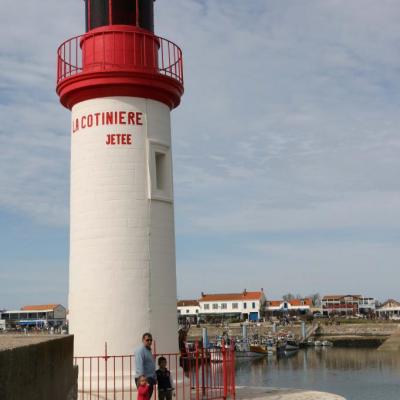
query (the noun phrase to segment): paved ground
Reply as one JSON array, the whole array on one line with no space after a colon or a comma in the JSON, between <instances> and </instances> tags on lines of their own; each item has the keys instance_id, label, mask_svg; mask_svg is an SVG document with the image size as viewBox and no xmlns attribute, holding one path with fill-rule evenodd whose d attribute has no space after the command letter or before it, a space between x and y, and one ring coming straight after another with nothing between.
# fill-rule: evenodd
<instances>
[{"instance_id":1,"label":"paved ground","mask_svg":"<svg viewBox=\"0 0 400 400\"><path fill-rule=\"evenodd\" d=\"M237 388L236 395L236 399L241 400L249 399L254 400L346 400L342 397L337 395L327 393L304 390L296 389L268 388L263 388L259 387L255 388L245 387Z\"/></svg>"},{"instance_id":2,"label":"paved ground","mask_svg":"<svg viewBox=\"0 0 400 400\"><path fill-rule=\"evenodd\" d=\"M259 387L254 388L246 387L239 387L236 391L236 400L346 400L342 397L337 395L326 393L313 391L294 389L271 388ZM127 400L131 399L135 400L137 394L135 390L132 394L119 392L115 393L110 393L108 396L103 393L98 394L94 393L79 393L78 400ZM185 400L196 400L196 395L194 391L189 395L189 391L186 391ZM220 398L222 393L220 391L215 398ZM178 398L182 399L180 392ZM230 396L227 400L231 400Z\"/></svg>"},{"instance_id":3,"label":"paved ground","mask_svg":"<svg viewBox=\"0 0 400 400\"><path fill-rule=\"evenodd\" d=\"M0 334L0 351L12 349L18 347L44 342L55 339L60 338L60 335L29 335L21 334L17 335L5 334Z\"/></svg>"}]
</instances>

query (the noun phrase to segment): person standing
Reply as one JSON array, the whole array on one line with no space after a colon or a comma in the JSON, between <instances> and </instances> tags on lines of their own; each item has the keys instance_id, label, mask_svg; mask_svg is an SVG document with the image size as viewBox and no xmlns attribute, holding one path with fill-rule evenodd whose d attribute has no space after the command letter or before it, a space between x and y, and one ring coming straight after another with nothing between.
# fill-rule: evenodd
<instances>
[{"instance_id":1,"label":"person standing","mask_svg":"<svg viewBox=\"0 0 400 400\"><path fill-rule=\"evenodd\" d=\"M149 391L150 387L145 376L144 377L143 375L138 378L138 383L137 392L138 390L137 400L150 400L150 398Z\"/></svg>"},{"instance_id":2,"label":"person standing","mask_svg":"<svg viewBox=\"0 0 400 400\"><path fill-rule=\"evenodd\" d=\"M151 333L146 332L142 336L142 344L136 349L135 354L135 382L137 387L139 387L139 377L144 376L148 383L149 387L149 391L148 395L150 400L152 395L154 386L156 382L155 361L151 349L152 344L153 340Z\"/></svg>"},{"instance_id":3,"label":"person standing","mask_svg":"<svg viewBox=\"0 0 400 400\"><path fill-rule=\"evenodd\" d=\"M165 357L161 356L158 360L159 369L156 372L157 379L158 395L158 400L172 400L172 394L174 389L172 377L170 372L167 368L167 361Z\"/></svg>"}]
</instances>

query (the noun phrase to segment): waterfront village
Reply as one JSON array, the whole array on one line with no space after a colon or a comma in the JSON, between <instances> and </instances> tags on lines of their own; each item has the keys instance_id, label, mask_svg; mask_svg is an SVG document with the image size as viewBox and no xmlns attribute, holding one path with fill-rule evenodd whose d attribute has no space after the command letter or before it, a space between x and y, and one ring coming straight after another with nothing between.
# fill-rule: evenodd
<instances>
[{"instance_id":1,"label":"waterfront village","mask_svg":"<svg viewBox=\"0 0 400 400\"><path fill-rule=\"evenodd\" d=\"M238 323L246 321L250 323L273 322L287 323L299 320L310 322L317 320L334 320L339 318L387 321L392 320L400 320L400 302L393 299L389 299L382 303L372 297L357 294L327 295L321 296L317 294L306 297L289 294L285 295L280 299L269 299L263 289L255 292L245 289L241 292L235 293L216 293L210 294L202 292L199 298L182 300L177 300L177 316L180 326L207 324L217 324ZM62 304L46 304L44 305L26 305L17 310L10 310L0 309L0 331L6 332L25 331L48 331L56 333L68 333L68 311Z\"/></svg>"}]
</instances>

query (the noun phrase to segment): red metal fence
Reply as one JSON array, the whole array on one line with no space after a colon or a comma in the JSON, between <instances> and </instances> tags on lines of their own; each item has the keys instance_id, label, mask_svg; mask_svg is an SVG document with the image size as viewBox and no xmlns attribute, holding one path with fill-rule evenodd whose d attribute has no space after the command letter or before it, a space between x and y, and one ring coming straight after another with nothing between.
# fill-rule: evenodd
<instances>
[{"instance_id":1,"label":"red metal fence","mask_svg":"<svg viewBox=\"0 0 400 400\"><path fill-rule=\"evenodd\" d=\"M167 367L171 372L173 379L175 400L207 400L235 398L235 357L234 348L224 346L220 349L203 349L196 344L194 349L183 354L178 353L154 354L155 359L163 355L167 360ZM136 398L136 389L134 372L135 368L134 355L116 356L109 356L106 349L104 356L88 357L75 357L74 362L78 367L79 371L78 386L79 400L131 400ZM156 385L152 399L157 400L157 389Z\"/></svg>"},{"instance_id":2,"label":"red metal fence","mask_svg":"<svg viewBox=\"0 0 400 400\"><path fill-rule=\"evenodd\" d=\"M143 31L126 30L116 28L97 32L91 32L69 39L60 45L57 52L57 84L66 79L85 72L113 71L118 70L157 73L168 76L183 84L183 61L181 49L175 44L168 40Z\"/></svg>"}]
</instances>

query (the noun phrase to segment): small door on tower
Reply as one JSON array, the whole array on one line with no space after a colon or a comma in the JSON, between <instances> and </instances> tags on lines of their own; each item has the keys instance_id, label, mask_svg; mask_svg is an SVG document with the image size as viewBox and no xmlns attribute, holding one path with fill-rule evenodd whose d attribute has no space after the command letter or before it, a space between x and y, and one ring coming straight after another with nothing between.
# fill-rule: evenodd
<instances>
[{"instance_id":1,"label":"small door on tower","mask_svg":"<svg viewBox=\"0 0 400 400\"><path fill-rule=\"evenodd\" d=\"M98 27L110 25L123 25L136 26L154 33L154 0L85 0L86 16L86 32Z\"/></svg>"}]
</instances>

